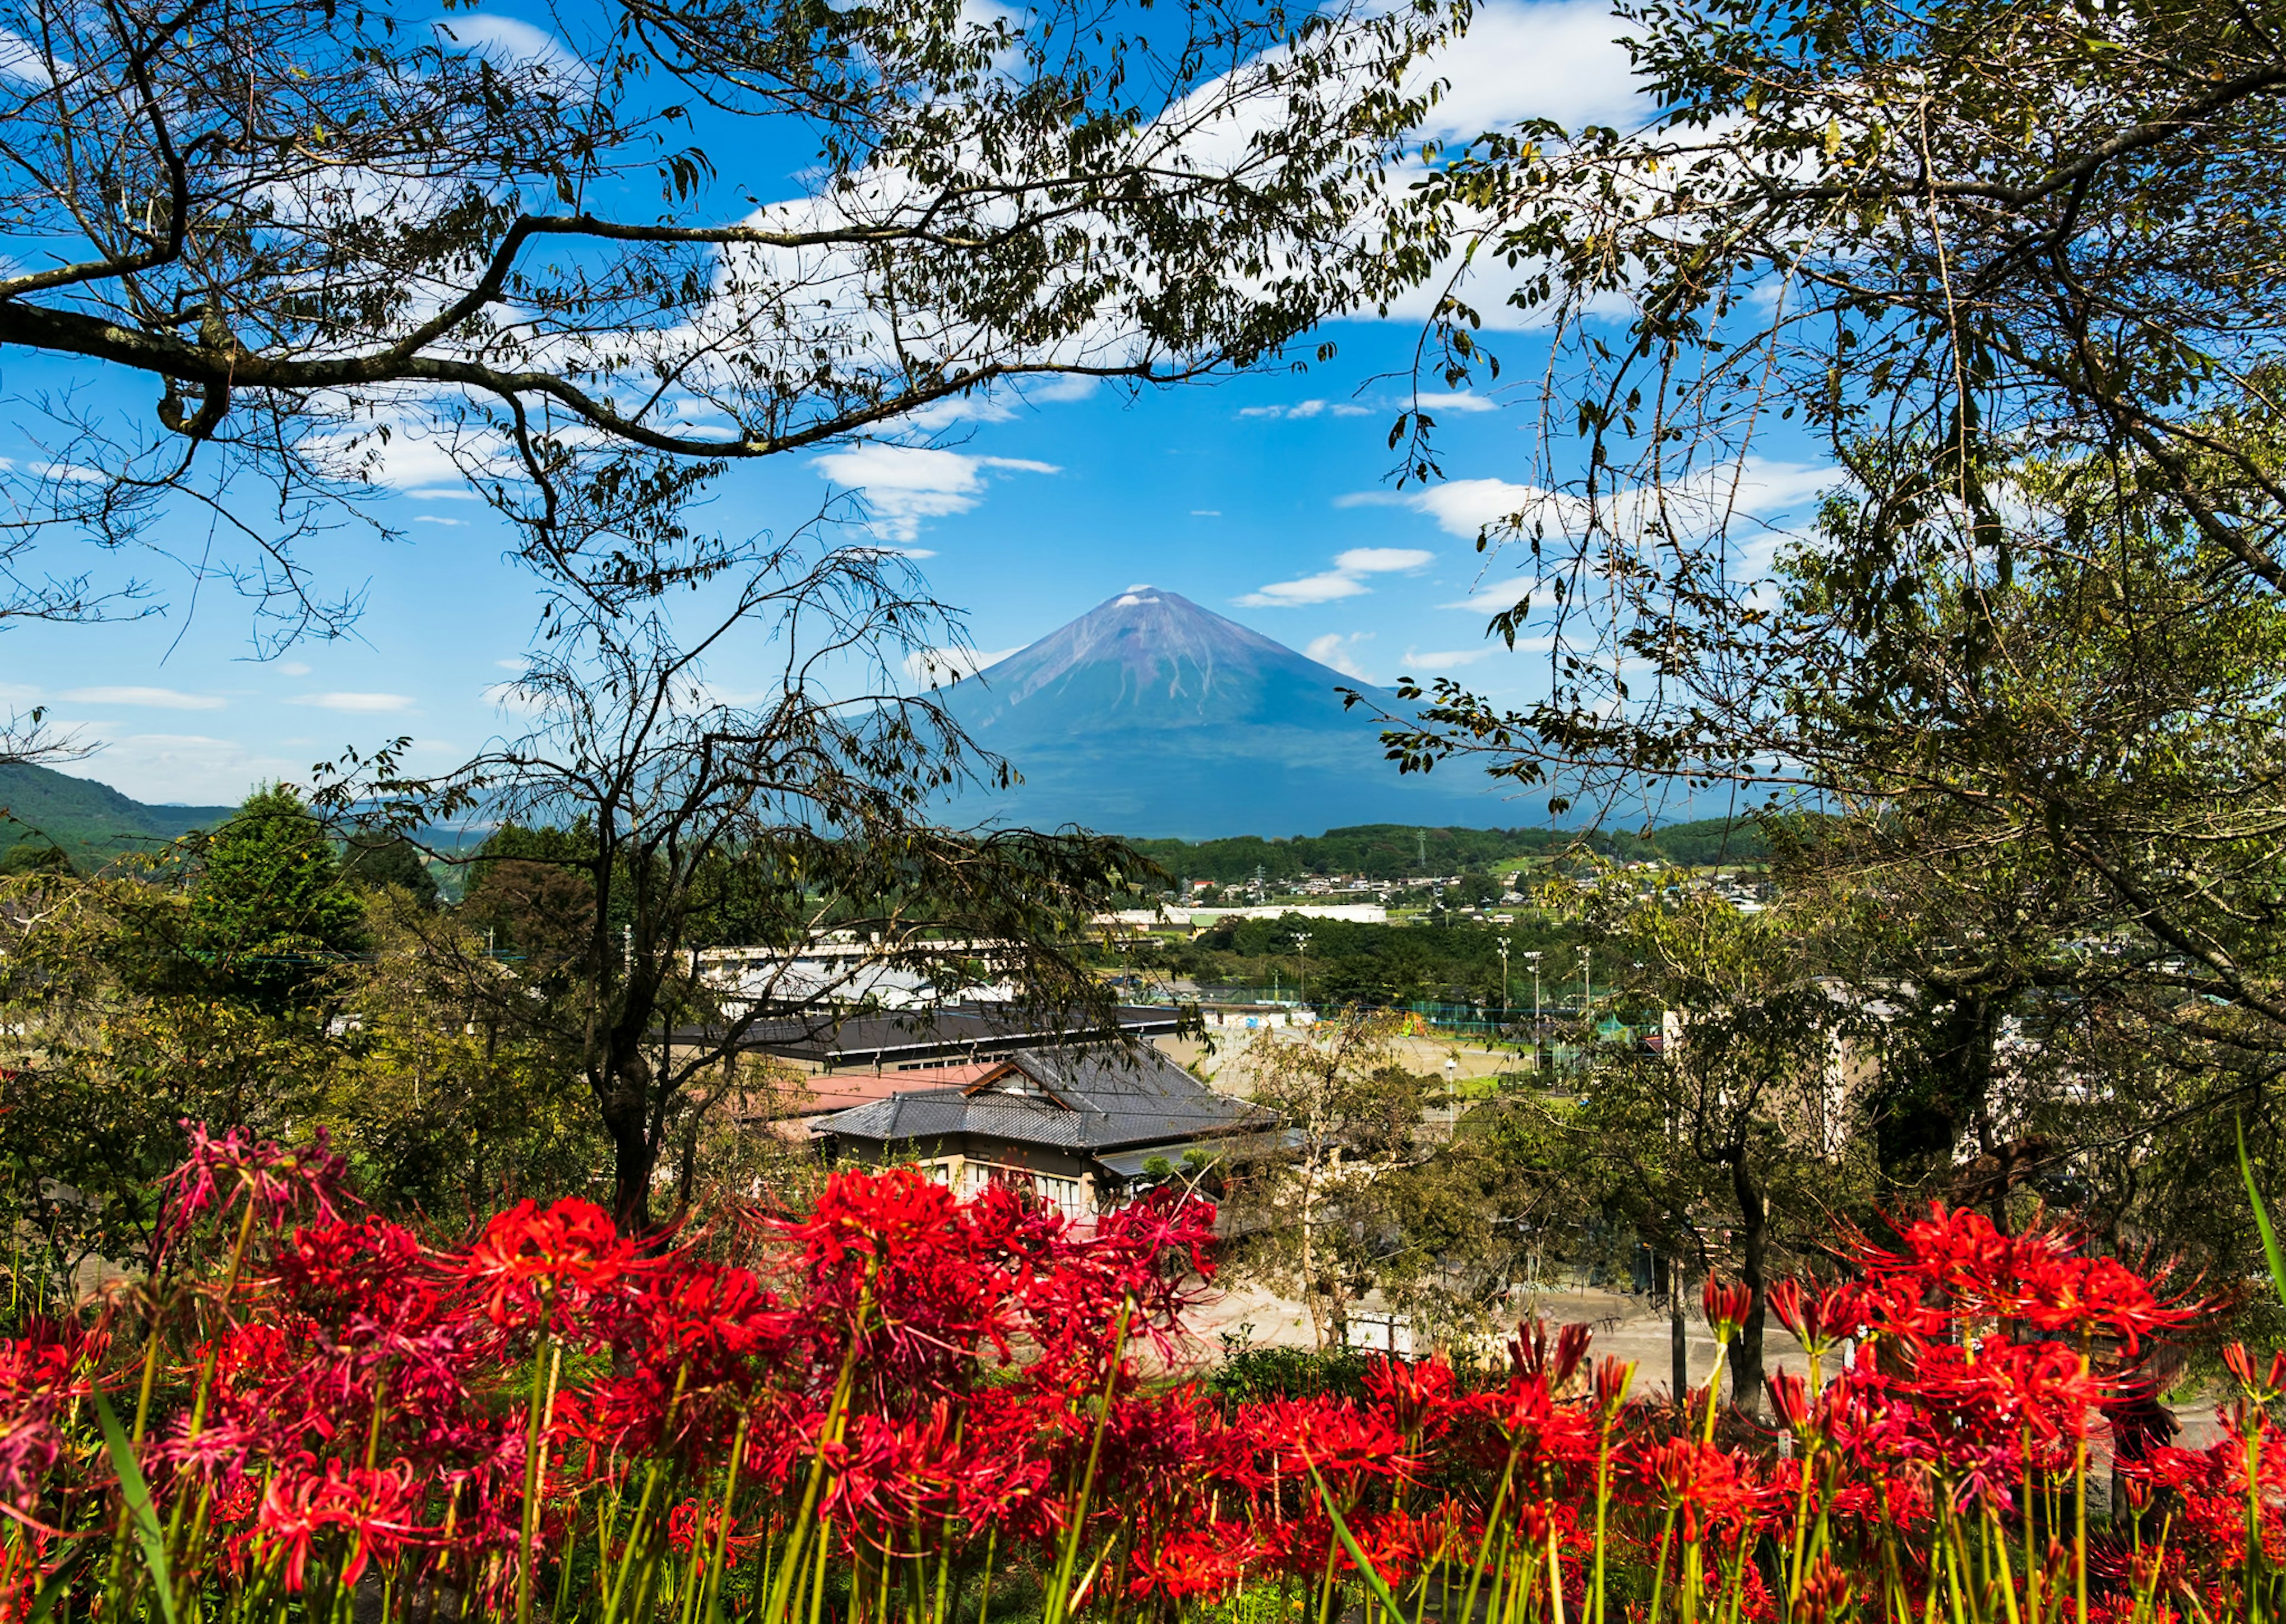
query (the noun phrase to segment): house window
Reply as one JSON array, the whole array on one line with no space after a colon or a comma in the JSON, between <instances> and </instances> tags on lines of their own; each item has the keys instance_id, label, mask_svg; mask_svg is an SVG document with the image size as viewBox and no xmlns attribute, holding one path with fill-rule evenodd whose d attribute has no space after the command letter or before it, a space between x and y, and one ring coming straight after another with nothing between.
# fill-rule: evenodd
<instances>
[{"instance_id":1,"label":"house window","mask_svg":"<svg viewBox=\"0 0 2286 1624\"><path fill-rule=\"evenodd\" d=\"M1044 1202L1055 1206L1068 1217L1076 1218L1085 1216L1082 1187L1079 1180L1035 1173L1034 1185L1037 1193Z\"/></svg>"}]
</instances>

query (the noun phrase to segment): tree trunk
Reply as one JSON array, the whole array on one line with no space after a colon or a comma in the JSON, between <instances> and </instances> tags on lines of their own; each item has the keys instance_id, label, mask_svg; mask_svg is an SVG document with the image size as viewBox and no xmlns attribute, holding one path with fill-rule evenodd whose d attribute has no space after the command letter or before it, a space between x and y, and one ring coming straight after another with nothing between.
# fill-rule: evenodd
<instances>
[{"instance_id":1,"label":"tree trunk","mask_svg":"<svg viewBox=\"0 0 2286 1624\"><path fill-rule=\"evenodd\" d=\"M1743 1413L1758 1416L1762 1410L1763 1382L1763 1339L1767 1316L1766 1269L1769 1223L1766 1199L1754 1175L1746 1147L1741 1145L1730 1162L1734 1195L1740 1210L1744 1247L1742 1281L1751 1294L1746 1321L1739 1329L1732 1352L1732 1405Z\"/></svg>"},{"instance_id":2,"label":"tree trunk","mask_svg":"<svg viewBox=\"0 0 2286 1624\"><path fill-rule=\"evenodd\" d=\"M1305 1280L1304 1289L1318 1349L1322 1352L1336 1350L1346 1345L1346 1317L1344 1302L1337 1280Z\"/></svg>"},{"instance_id":3,"label":"tree trunk","mask_svg":"<svg viewBox=\"0 0 2286 1624\"><path fill-rule=\"evenodd\" d=\"M650 1106L650 1078L647 1063L638 1052L613 1069L596 1091L603 1124L613 1150L611 1216L622 1235L646 1235L651 1231L650 1189L658 1162L658 1146Z\"/></svg>"},{"instance_id":4,"label":"tree trunk","mask_svg":"<svg viewBox=\"0 0 2286 1624\"><path fill-rule=\"evenodd\" d=\"M1684 1407L1690 1390L1688 1339L1683 1298L1683 1272L1679 1257L1669 1257L1666 1265L1668 1305L1672 1389L1678 1413Z\"/></svg>"},{"instance_id":5,"label":"tree trunk","mask_svg":"<svg viewBox=\"0 0 2286 1624\"><path fill-rule=\"evenodd\" d=\"M613 1189L611 1215L620 1234L632 1236L648 1234L652 1226L649 1197L657 1159L644 1124L639 1119L632 1123L606 1123L613 1147Z\"/></svg>"}]
</instances>

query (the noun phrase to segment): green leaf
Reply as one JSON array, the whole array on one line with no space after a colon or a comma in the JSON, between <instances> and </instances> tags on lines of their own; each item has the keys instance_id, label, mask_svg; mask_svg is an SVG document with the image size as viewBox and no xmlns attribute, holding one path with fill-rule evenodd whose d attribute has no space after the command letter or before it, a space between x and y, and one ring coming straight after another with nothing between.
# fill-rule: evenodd
<instances>
[{"instance_id":1,"label":"green leaf","mask_svg":"<svg viewBox=\"0 0 2286 1624\"><path fill-rule=\"evenodd\" d=\"M2286 1259L2282 1259L2280 1247L2264 1202L2257 1187L2245 1143L2243 1118L2236 1123L2238 1157L2243 1178L2251 1202L2274 1286L2282 1305L2286 1305Z\"/></svg>"},{"instance_id":2,"label":"green leaf","mask_svg":"<svg viewBox=\"0 0 2286 1624\"><path fill-rule=\"evenodd\" d=\"M1348 1527L1328 1487L1313 1464L1305 1460L1339 1540L1390 1619L1401 1620L1404 1614L1372 1563L1366 1557Z\"/></svg>"},{"instance_id":3,"label":"green leaf","mask_svg":"<svg viewBox=\"0 0 2286 1624\"><path fill-rule=\"evenodd\" d=\"M104 1394L99 1388L93 1395L109 1458L116 1473L144 1563L154 1581L164 1624L177 1624L174 1589L163 1537L146 1483L130 1443Z\"/></svg>"},{"instance_id":4,"label":"green leaf","mask_svg":"<svg viewBox=\"0 0 2286 1624\"><path fill-rule=\"evenodd\" d=\"M80 1539L68 1549L40 1587L26 1624L44 1624L96 1546L92 1539Z\"/></svg>"}]
</instances>

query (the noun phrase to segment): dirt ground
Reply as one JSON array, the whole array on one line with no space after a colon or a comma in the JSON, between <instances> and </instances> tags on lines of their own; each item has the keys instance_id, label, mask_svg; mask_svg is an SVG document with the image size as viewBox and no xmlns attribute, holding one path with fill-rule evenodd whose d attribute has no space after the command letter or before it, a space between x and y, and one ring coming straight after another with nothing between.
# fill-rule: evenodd
<instances>
[{"instance_id":1,"label":"dirt ground","mask_svg":"<svg viewBox=\"0 0 2286 1624\"><path fill-rule=\"evenodd\" d=\"M1252 1085L1246 1053L1256 1034L1233 1030L1213 1032L1203 1037L1163 1037L1153 1040L1161 1050L1186 1068L1194 1065L1220 1091L1242 1099L1250 1096ZM1404 1065L1423 1075L1443 1075L1449 1060L1454 1079L1488 1078L1502 1072L1530 1068L1530 1058L1513 1050L1429 1037L1410 1037L1398 1040Z\"/></svg>"}]
</instances>

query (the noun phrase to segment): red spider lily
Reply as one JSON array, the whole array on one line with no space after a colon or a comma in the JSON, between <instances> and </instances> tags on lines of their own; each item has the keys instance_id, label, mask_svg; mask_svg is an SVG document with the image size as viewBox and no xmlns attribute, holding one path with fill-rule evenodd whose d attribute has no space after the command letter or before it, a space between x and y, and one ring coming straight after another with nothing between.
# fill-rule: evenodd
<instances>
[{"instance_id":1,"label":"red spider lily","mask_svg":"<svg viewBox=\"0 0 2286 1624\"><path fill-rule=\"evenodd\" d=\"M294 1213L306 1209L331 1220L346 1197L343 1186L345 1163L330 1150L324 1129L319 1129L307 1147L291 1149L257 1139L241 1127L216 1137L201 1123L183 1122L189 1143L185 1159L163 1182L165 1218L160 1228L159 1245L162 1253L191 1231L204 1214L225 1215L243 1200L259 1223L276 1230Z\"/></svg>"},{"instance_id":2,"label":"red spider lily","mask_svg":"<svg viewBox=\"0 0 2286 1624\"><path fill-rule=\"evenodd\" d=\"M1723 1281L1711 1273L1704 1283L1702 1294L1704 1308L1713 1334L1718 1342L1728 1342L1744 1323L1752 1306L1753 1294L1743 1282Z\"/></svg>"},{"instance_id":3,"label":"red spider lily","mask_svg":"<svg viewBox=\"0 0 2286 1624\"><path fill-rule=\"evenodd\" d=\"M407 1514L414 1499L412 1470L402 1462L388 1470L351 1467L332 1460L321 1473L285 1470L274 1478L257 1510L257 1526L273 1551L285 1556L285 1585L290 1593L303 1589L313 1546L319 1538L337 1531L350 1535L348 1554L337 1582L353 1587L370 1561L390 1557L402 1541L422 1532Z\"/></svg>"},{"instance_id":4,"label":"red spider lily","mask_svg":"<svg viewBox=\"0 0 2286 1624\"><path fill-rule=\"evenodd\" d=\"M2044 1331L2117 1336L2132 1353L2140 1338L2187 1324L2202 1310L2198 1303L2159 1297L2149 1281L2115 1258L2077 1255L2084 1239L2072 1230L2047 1226L2004 1236L1980 1211L1933 1205L1929 1218L1902 1227L1903 1254L1888 1254L1858 1239L1855 1244L1861 1264L1875 1275L1908 1276L1950 1295L1959 1312L1973 1317L2025 1320Z\"/></svg>"},{"instance_id":5,"label":"red spider lily","mask_svg":"<svg viewBox=\"0 0 2286 1624\"><path fill-rule=\"evenodd\" d=\"M483 1294L483 1311L494 1325L503 1327L564 1322L568 1312L592 1305L626 1283L643 1268L635 1244L619 1237L609 1216L591 1202L565 1198L543 1208L528 1199L494 1218L453 1273Z\"/></svg>"},{"instance_id":6,"label":"red spider lily","mask_svg":"<svg viewBox=\"0 0 2286 1624\"><path fill-rule=\"evenodd\" d=\"M1636 1368L1636 1363L1606 1357L1597 1361L1594 1368L1591 1385L1595 1407L1598 1415L1607 1420L1616 1417L1625 1399Z\"/></svg>"},{"instance_id":7,"label":"red spider lily","mask_svg":"<svg viewBox=\"0 0 2286 1624\"><path fill-rule=\"evenodd\" d=\"M1718 1446L1683 1437L1651 1442L1628 1462L1629 1473L1644 1485L1656 1502L1680 1511L1682 1536L1687 1543L1700 1541L1715 1524L1751 1523L1758 1509L1760 1487L1744 1470L1742 1459Z\"/></svg>"},{"instance_id":8,"label":"red spider lily","mask_svg":"<svg viewBox=\"0 0 2286 1624\"><path fill-rule=\"evenodd\" d=\"M1826 1285L1785 1279L1770 1286L1767 1296L1771 1311L1809 1354L1817 1358L1831 1351L1841 1339L1858 1332L1869 1319L1865 1291L1854 1281Z\"/></svg>"},{"instance_id":9,"label":"red spider lily","mask_svg":"<svg viewBox=\"0 0 2286 1624\"><path fill-rule=\"evenodd\" d=\"M1806 1624L1827 1624L1849 1612L1854 1589L1849 1576L1834 1565L1830 1552L1821 1552L1803 1578L1801 1589L1799 1618Z\"/></svg>"},{"instance_id":10,"label":"red spider lily","mask_svg":"<svg viewBox=\"0 0 2286 1624\"><path fill-rule=\"evenodd\" d=\"M1813 1412L1807 1380L1797 1372L1779 1371L1765 1378L1775 1416L1791 1431L1799 1435L1807 1435L1810 1428Z\"/></svg>"},{"instance_id":11,"label":"red spider lily","mask_svg":"<svg viewBox=\"0 0 2286 1624\"><path fill-rule=\"evenodd\" d=\"M682 1252L644 1258L585 1203L520 1204L463 1246L429 1250L402 1226L315 1209L300 1228L267 1234L230 1302L192 1289L186 1324L166 1323L143 1457L164 1525L204 1529L202 1583L233 1604L256 1585L339 1595L377 1563L402 1596L446 1583L481 1610L509 1604L530 1541L539 1585L560 1588L566 1553L652 1554L754 1565L805 1512L829 1557L896 1583L896 1564L970 1561L996 1540L1005 1572L1039 1573L1067 1549L1103 1554L1088 1584L1161 1613L1267 1575L1358 1577L1317 1489L1321 1479L1372 1568L1394 1583L1491 1556L1494 1589L1584 1624L1591 1554L1634 1598L1644 1581L1688 1585L1700 1615L1754 1624L1827 1624L1924 1611L1943 1530L1990 1518L2010 1551L2040 1536L2021 1500L2064 1504L2105 1420L2128 1508L2145 1508L2146 1555L2105 1541L2032 1559L2053 1604L2085 1560L2091 1620L2140 1624L2239 1616L2251 1505L2260 1552L2286 1565L2286 1436L2260 1408L2286 1382L2286 1361L2226 1354L2243 1391L2210 1449L2166 1448L2164 1416L2130 1450L2125 1430L2151 1400L2129 1349L2186 1312L2149 1281L2051 1226L2013 1236L1943 1208L1905 1229L1894 1255L1852 1242L1858 1281L1772 1285L1768 1305L1824 1364L1819 1388L1783 1370L1767 1378L1772 1414L1796 1447L1772 1461L1767 1434L1673 1439L1673 1407L1627 1398L1632 1366L1591 1358L1584 1328L1518 1327L1507 1369L1458 1371L1444 1359L1368 1361L1362 1396L1222 1405L1203 1386L1159 1377L1208 1266L1212 1210L1166 1196L1084 1229L1017 1192L995 1187L966 1202L912 1172L834 1174L814 1210L773 1220L748 1267L714 1252L753 1237L700 1231ZM96 1334L39 1323L0 1344L0 1492L12 1513L107 1533L121 1508L79 1404L94 1382L132 1393L140 1367ZM54 1538L20 1522L19 1543L0 1550L0 1608L57 1561ZM241 1163L287 1179L266 1147L208 1154L217 1201ZM1709 1319L1730 1335L1753 1305L1740 1284L1709 1282ZM277 1215L275 1194L239 1185L246 1213ZM737 1439L736 1506L717 1502ZM1780 1590L1766 1593L1761 1552L1776 1551ZM181 1394L202 1380L199 1425Z\"/></svg>"},{"instance_id":12,"label":"red spider lily","mask_svg":"<svg viewBox=\"0 0 2286 1624\"><path fill-rule=\"evenodd\" d=\"M2266 1405L2286 1391L2286 1351L2274 1352L2265 1376L2257 1379L2253 1361L2242 1342L2233 1341L2226 1345L2222 1352L2223 1363L2251 1402Z\"/></svg>"},{"instance_id":13,"label":"red spider lily","mask_svg":"<svg viewBox=\"0 0 2286 1624\"><path fill-rule=\"evenodd\" d=\"M1545 1320L1535 1320L1527 1326L1519 1326L1517 1335L1508 1343L1511 1368L1526 1376L1545 1376L1550 1388L1560 1389L1569 1382L1585 1358L1589 1345L1588 1327L1571 1322L1560 1327L1552 1344L1549 1338Z\"/></svg>"},{"instance_id":14,"label":"red spider lily","mask_svg":"<svg viewBox=\"0 0 2286 1624\"><path fill-rule=\"evenodd\" d=\"M1409 1475L1419 1463L1406 1452L1403 1438L1391 1416L1375 1409L1361 1409L1348 1400L1276 1400L1249 1407L1242 1415L1281 1472L1300 1476L1313 1469L1330 1483L1351 1478L1401 1478Z\"/></svg>"},{"instance_id":15,"label":"red spider lily","mask_svg":"<svg viewBox=\"0 0 2286 1624\"><path fill-rule=\"evenodd\" d=\"M1133 1575L1126 1588L1131 1596L1159 1596L1177 1602L1197 1596L1217 1596L1227 1591L1243 1577L1249 1565L1264 1554L1264 1549L1244 1526L1227 1523L1212 1523L1171 1535L1155 1545L1136 1549L1131 1559Z\"/></svg>"},{"instance_id":16,"label":"red spider lily","mask_svg":"<svg viewBox=\"0 0 2286 1624\"><path fill-rule=\"evenodd\" d=\"M694 1538L699 1541L698 1555L702 1567L713 1563L719 1540L726 1564L735 1567L746 1551L761 1537L759 1530L740 1533L736 1518L728 1518L721 1504L710 1505L702 1525L696 1499L687 1499L670 1510L667 1519L667 1540L671 1549L684 1557L691 1555Z\"/></svg>"},{"instance_id":17,"label":"red spider lily","mask_svg":"<svg viewBox=\"0 0 2286 1624\"><path fill-rule=\"evenodd\" d=\"M1454 1395L1454 1372L1443 1356L1415 1361L1377 1357L1368 1360L1362 1382L1370 1398L1389 1411L1397 1428L1409 1440L1441 1435L1449 1423Z\"/></svg>"}]
</instances>

